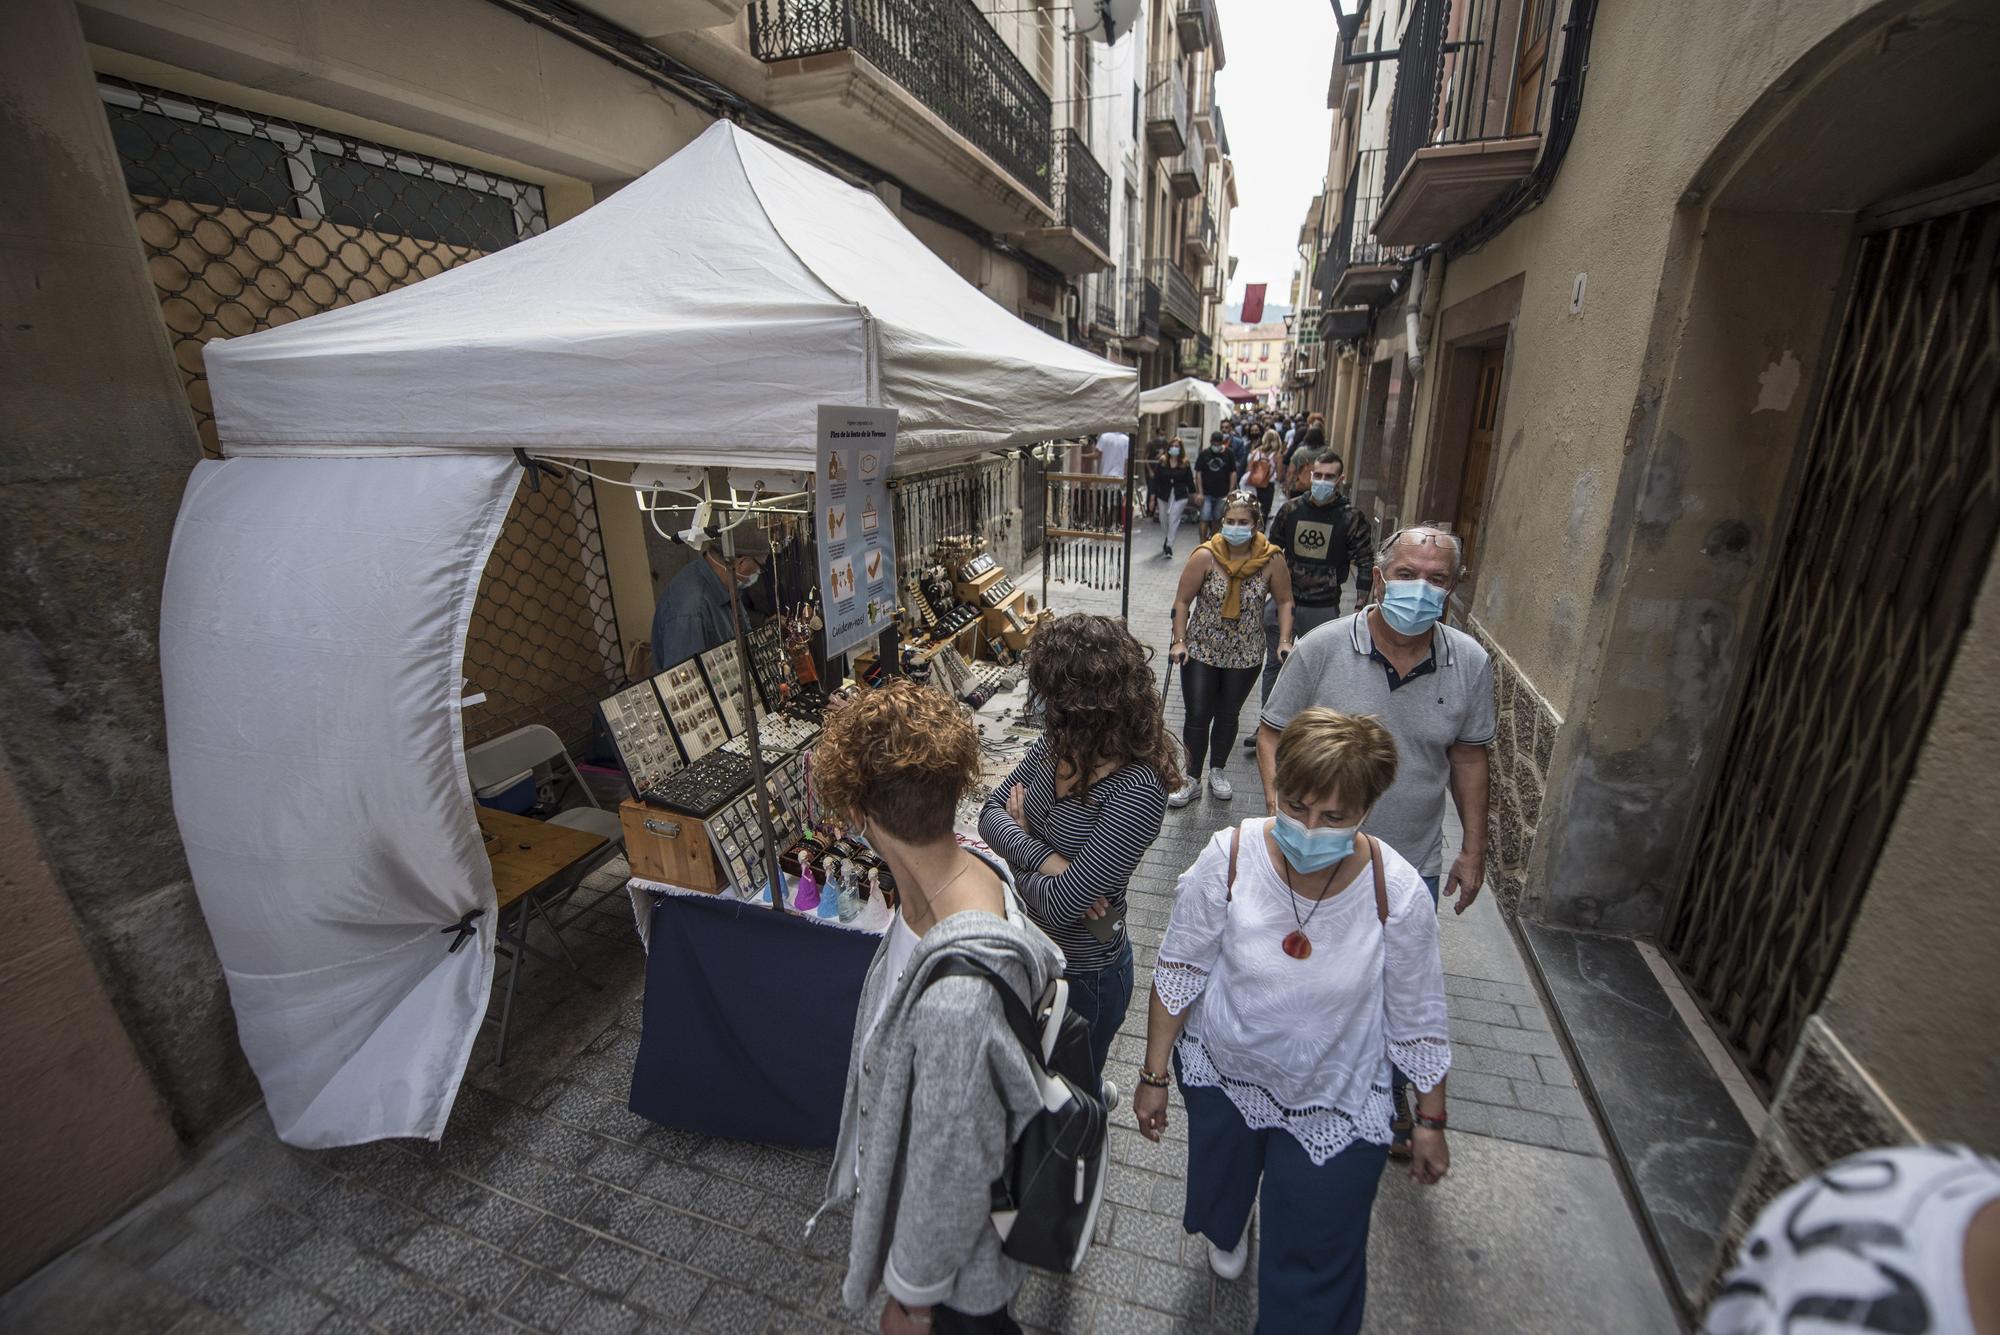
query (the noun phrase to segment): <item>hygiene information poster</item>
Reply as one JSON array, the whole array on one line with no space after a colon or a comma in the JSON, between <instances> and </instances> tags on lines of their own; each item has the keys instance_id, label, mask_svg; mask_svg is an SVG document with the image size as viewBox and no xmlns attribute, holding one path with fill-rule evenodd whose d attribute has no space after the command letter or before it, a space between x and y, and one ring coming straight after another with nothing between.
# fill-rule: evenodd
<instances>
[{"instance_id":1,"label":"hygiene information poster","mask_svg":"<svg viewBox=\"0 0 2000 1335\"><path fill-rule=\"evenodd\" d=\"M893 460L898 421L898 410L820 405L818 409L817 490L816 515L826 654L830 657L877 636L894 621L897 612L896 569L891 502L887 486Z\"/></svg>"}]
</instances>

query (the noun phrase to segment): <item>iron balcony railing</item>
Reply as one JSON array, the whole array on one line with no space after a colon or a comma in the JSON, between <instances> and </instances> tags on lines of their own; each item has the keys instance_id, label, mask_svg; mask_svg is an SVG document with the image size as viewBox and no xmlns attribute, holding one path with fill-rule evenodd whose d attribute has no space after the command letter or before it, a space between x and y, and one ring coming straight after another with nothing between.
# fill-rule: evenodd
<instances>
[{"instance_id":1,"label":"iron balcony railing","mask_svg":"<svg viewBox=\"0 0 2000 1335\"><path fill-rule=\"evenodd\" d=\"M1162 317L1172 319L1191 335L1200 328L1200 300L1190 279L1177 265L1167 259L1156 259L1151 262L1149 276L1152 283L1160 292L1159 310Z\"/></svg>"},{"instance_id":2,"label":"iron balcony railing","mask_svg":"<svg viewBox=\"0 0 2000 1335\"><path fill-rule=\"evenodd\" d=\"M1074 130L1059 131L1055 158L1057 173L1055 202L1061 211L1065 224L1094 243L1100 251L1109 252L1109 235L1111 192L1110 177Z\"/></svg>"},{"instance_id":3,"label":"iron balcony railing","mask_svg":"<svg viewBox=\"0 0 2000 1335\"><path fill-rule=\"evenodd\" d=\"M1230 156L1230 149L1225 126L1219 104L1211 103L1209 110L1209 117L1212 127L1216 146L1223 157Z\"/></svg>"},{"instance_id":4,"label":"iron balcony railing","mask_svg":"<svg viewBox=\"0 0 2000 1335\"><path fill-rule=\"evenodd\" d=\"M1169 62L1162 68L1156 67L1152 85L1146 93L1146 119L1149 129L1149 138L1154 136L1153 127L1172 124L1171 136L1184 145L1188 138L1191 119L1188 91L1178 63ZM1162 140L1170 136L1161 134Z\"/></svg>"},{"instance_id":5,"label":"iron balcony railing","mask_svg":"<svg viewBox=\"0 0 2000 1335\"><path fill-rule=\"evenodd\" d=\"M1051 202L1051 103L1046 93L972 0L759 0L749 12L751 50L760 61L776 62L849 49L866 58L987 155L1037 198Z\"/></svg>"},{"instance_id":6,"label":"iron balcony railing","mask_svg":"<svg viewBox=\"0 0 2000 1335\"><path fill-rule=\"evenodd\" d=\"M1159 318L1161 301L1158 287L1142 275L1130 275L1126 280L1124 292L1125 301L1119 328L1121 338L1157 339L1160 333Z\"/></svg>"},{"instance_id":7,"label":"iron balcony railing","mask_svg":"<svg viewBox=\"0 0 2000 1335\"><path fill-rule=\"evenodd\" d=\"M1419 149L1433 145L1470 143L1537 133L1548 83L1541 77L1516 78L1519 53L1547 49L1558 0L1529 0L1524 13L1497 0L1415 0L1401 43L1387 139L1385 195ZM1518 16L1518 28L1511 36L1503 30L1502 13Z\"/></svg>"},{"instance_id":8,"label":"iron balcony railing","mask_svg":"<svg viewBox=\"0 0 2000 1335\"><path fill-rule=\"evenodd\" d=\"M1389 262L1394 258L1393 253L1374 238L1373 231L1382 200L1379 193L1362 193L1363 190L1380 191L1382 149L1368 149L1358 153L1342 195L1339 210L1315 285L1323 296L1329 297L1347 269L1361 265L1377 265Z\"/></svg>"},{"instance_id":9,"label":"iron balcony railing","mask_svg":"<svg viewBox=\"0 0 2000 1335\"><path fill-rule=\"evenodd\" d=\"M1204 261L1214 256L1216 240L1216 226L1214 216L1207 203L1191 207L1187 233L1187 241L1190 248L1200 251Z\"/></svg>"},{"instance_id":10,"label":"iron balcony railing","mask_svg":"<svg viewBox=\"0 0 2000 1335\"><path fill-rule=\"evenodd\" d=\"M1106 332L1123 333L1118 321L1118 291L1121 281L1120 272L1114 268L1097 273L1094 282L1094 324Z\"/></svg>"},{"instance_id":11,"label":"iron balcony railing","mask_svg":"<svg viewBox=\"0 0 2000 1335\"><path fill-rule=\"evenodd\" d=\"M1203 139L1198 126L1191 124L1188 130L1184 148L1170 168L1170 182L1176 195L1183 198L1192 198L1202 194L1207 168Z\"/></svg>"}]
</instances>

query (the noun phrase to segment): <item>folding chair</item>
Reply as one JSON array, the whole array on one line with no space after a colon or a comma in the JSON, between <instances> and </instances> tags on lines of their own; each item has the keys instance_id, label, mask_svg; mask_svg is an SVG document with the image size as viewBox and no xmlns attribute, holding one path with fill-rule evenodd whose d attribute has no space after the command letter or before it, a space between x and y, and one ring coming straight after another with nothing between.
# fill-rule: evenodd
<instances>
[{"instance_id":1,"label":"folding chair","mask_svg":"<svg viewBox=\"0 0 2000 1335\"><path fill-rule=\"evenodd\" d=\"M545 725L528 725L468 749L465 756L469 780L476 795L506 789L545 766L566 768L590 805L559 811L548 823L602 837L607 841L600 855L580 867L564 886L522 897L511 916L504 913L496 937L496 948L510 955L509 973L501 1017L495 1065L503 1065L514 991L524 955L533 955L554 966L560 963L527 943L531 917L541 918L571 972L595 989L601 985L583 975L560 932L560 925L548 908L572 895L586 877L623 850L622 826L616 813L602 809L559 738ZM510 932L506 916L514 918Z\"/></svg>"}]
</instances>

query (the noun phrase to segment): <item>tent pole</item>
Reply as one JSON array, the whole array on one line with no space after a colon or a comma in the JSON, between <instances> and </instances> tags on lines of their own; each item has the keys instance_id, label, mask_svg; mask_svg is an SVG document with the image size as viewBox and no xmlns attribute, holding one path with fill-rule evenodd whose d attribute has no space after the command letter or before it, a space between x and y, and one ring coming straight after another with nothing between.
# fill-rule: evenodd
<instances>
[{"instance_id":1,"label":"tent pole","mask_svg":"<svg viewBox=\"0 0 2000 1335\"><path fill-rule=\"evenodd\" d=\"M1136 430L1128 442L1124 497L1123 572L1121 584L1121 619L1129 624L1130 599L1132 566L1132 542L1134 518L1134 461L1137 436Z\"/></svg>"},{"instance_id":2,"label":"tent pole","mask_svg":"<svg viewBox=\"0 0 2000 1335\"><path fill-rule=\"evenodd\" d=\"M772 908L781 915L786 912L780 850L776 848L770 808L771 798L761 747L760 727L749 685L751 657L748 643L740 588L735 573L734 524L721 529L721 538L728 569L732 622L739 663L738 681L747 728L754 783L757 794L756 810L765 852L765 861Z\"/></svg>"},{"instance_id":3,"label":"tent pole","mask_svg":"<svg viewBox=\"0 0 2000 1335\"><path fill-rule=\"evenodd\" d=\"M1036 455L1039 465L1038 474L1041 480L1040 496L1038 502L1043 512L1042 532L1043 536L1043 556L1041 578L1040 608L1045 611L1049 605L1048 588L1050 563L1053 557L1053 540L1049 534L1049 495L1050 489L1047 461Z\"/></svg>"}]
</instances>

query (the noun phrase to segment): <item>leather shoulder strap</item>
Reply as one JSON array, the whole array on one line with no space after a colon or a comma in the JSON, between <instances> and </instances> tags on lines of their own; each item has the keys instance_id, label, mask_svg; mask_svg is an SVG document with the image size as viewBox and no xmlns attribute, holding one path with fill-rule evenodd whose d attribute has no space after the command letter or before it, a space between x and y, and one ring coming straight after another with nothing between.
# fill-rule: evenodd
<instances>
[{"instance_id":1,"label":"leather shoulder strap","mask_svg":"<svg viewBox=\"0 0 2000 1335\"><path fill-rule=\"evenodd\" d=\"M1382 846L1379 838L1369 836L1374 892L1379 922L1385 926L1389 915L1384 867L1382 859Z\"/></svg>"}]
</instances>

